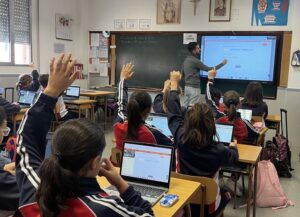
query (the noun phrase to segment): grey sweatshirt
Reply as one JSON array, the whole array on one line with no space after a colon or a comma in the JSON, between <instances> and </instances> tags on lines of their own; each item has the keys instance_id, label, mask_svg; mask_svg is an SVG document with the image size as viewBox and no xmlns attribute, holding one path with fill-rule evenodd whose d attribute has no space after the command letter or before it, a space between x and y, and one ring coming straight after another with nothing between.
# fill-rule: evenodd
<instances>
[{"instance_id":1,"label":"grey sweatshirt","mask_svg":"<svg viewBox=\"0 0 300 217\"><path fill-rule=\"evenodd\" d=\"M200 79L199 70L208 71L214 68L217 70L223 66L225 65L222 63L219 64L213 67L210 67L201 62L198 58L190 54L190 55L185 58L183 65L183 69L185 76L185 86L191 86L189 87L199 88L200 84Z\"/></svg>"}]
</instances>

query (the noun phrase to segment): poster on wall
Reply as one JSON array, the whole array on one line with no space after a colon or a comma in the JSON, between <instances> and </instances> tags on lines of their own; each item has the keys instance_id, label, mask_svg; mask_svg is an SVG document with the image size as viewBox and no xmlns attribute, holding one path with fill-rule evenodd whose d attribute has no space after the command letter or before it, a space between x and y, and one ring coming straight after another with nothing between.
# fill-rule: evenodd
<instances>
[{"instance_id":1,"label":"poster on wall","mask_svg":"<svg viewBox=\"0 0 300 217\"><path fill-rule=\"evenodd\" d=\"M55 25L56 39L70 40L71 41L73 40L72 25L73 20L69 17L61 14L55 14Z\"/></svg>"},{"instance_id":2,"label":"poster on wall","mask_svg":"<svg viewBox=\"0 0 300 217\"><path fill-rule=\"evenodd\" d=\"M252 19L251 25L254 26L282 26L287 25L288 21L289 0L253 0Z\"/></svg>"}]
</instances>

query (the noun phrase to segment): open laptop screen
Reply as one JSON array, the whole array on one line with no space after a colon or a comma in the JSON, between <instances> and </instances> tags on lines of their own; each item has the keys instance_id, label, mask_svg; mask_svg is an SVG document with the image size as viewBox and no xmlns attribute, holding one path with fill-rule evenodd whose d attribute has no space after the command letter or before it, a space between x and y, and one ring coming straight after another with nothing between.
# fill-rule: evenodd
<instances>
[{"instance_id":1,"label":"open laptop screen","mask_svg":"<svg viewBox=\"0 0 300 217\"><path fill-rule=\"evenodd\" d=\"M233 136L233 131L234 127L233 125L225 124L216 124L216 131L220 142L225 143L223 144L228 145L232 142Z\"/></svg>"},{"instance_id":2,"label":"open laptop screen","mask_svg":"<svg viewBox=\"0 0 300 217\"><path fill-rule=\"evenodd\" d=\"M169 183L169 178L171 169L172 157L172 147L155 146L147 144L133 143L129 142L125 142L124 145L123 155L122 159L121 174L123 176L150 181L153 181L163 183Z\"/></svg>"},{"instance_id":3,"label":"open laptop screen","mask_svg":"<svg viewBox=\"0 0 300 217\"><path fill-rule=\"evenodd\" d=\"M31 91L20 91L19 96L19 98L18 103L22 105L29 105L33 104L33 103L36 93Z\"/></svg>"},{"instance_id":4,"label":"open laptop screen","mask_svg":"<svg viewBox=\"0 0 300 217\"><path fill-rule=\"evenodd\" d=\"M66 96L73 97L79 97L80 95L80 87L78 86L69 86L66 91Z\"/></svg>"},{"instance_id":5,"label":"open laptop screen","mask_svg":"<svg viewBox=\"0 0 300 217\"><path fill-rule=\"evenodd\" d=\"M250 122L251 122L252 116L252 110L248 109L238 109L238 111L240 114L242 119L247 120Z\"/></svg>"},{"instance_id":6,"label":"open laptop screen","mask_svg":"<svg viewBox=\"0 0 300 217\"><path fill-rule=\"evenodd\" d=\"M172 137L172 134L168 126L168 122L167 117L160 114L154 114L152 112L146 120L146 122L148 125L152 125L156 128L159 129L162 133L168 137Z\"/></svg>"}]
</instances>

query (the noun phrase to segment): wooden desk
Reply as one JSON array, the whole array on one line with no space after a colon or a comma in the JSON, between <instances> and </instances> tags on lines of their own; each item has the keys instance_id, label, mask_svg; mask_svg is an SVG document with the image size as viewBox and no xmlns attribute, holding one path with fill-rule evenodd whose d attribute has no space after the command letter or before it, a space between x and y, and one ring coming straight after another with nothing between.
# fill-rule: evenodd
<instances>
[{"instance_id":1,"label":"wooden desk","mask_svg":"<svg viewBox=\"0 0 300 217\"><path fill-rule=\"evenodd\" d=\"M104 103L105 107L104 110L105 114L104 121L104 129L106 125L107 115L107 98L109 95L113 95L117 93L116 92L110 91L106 91L92 90L88 90L86 91L82 91L80 92L80 96L83 96L88 97L93 100L96 100L98 96L99 97L104 98Z\"/></svg>"},{"instance_id":2,"label":"wooden desk","mask_svg":"<svg viewBox=\"0 0 300 217\"><path fill-rule=\"evenodd\" d=\"M260 154L262 150L262 147L256 146L246 145L242 144L238 144L237 146L239 154L239 162L249 164L250 167L248 185L248 191L247 208L246 217L250 217L251 200L252 184L252 178L254 172L254 179L253 200L253 217L257 216L256 215L256 197L257 177L257 164L259 160Z\"/></svg>"},{"instance_id":3,"label":"wooden desk","mask_svg":"<svg viewBox=\"0 0 300 217\"><path fill-rule=\"evenodd\" d=\"M17 122L21 122L25 114L28 110L30 108L22 108L19 112L11 115L11 121L13 125L13 133L15 133L17 129L16 128Z\"/></svg>"},{"instance_id":4,"label":"wooden desk","mask_svg":"<svg viewBox=\"0 0 300 217\"><path fill-rule=\"evenodd\" d=\"M94 111L93 111L95 100L83 99L79 99L77 100L69 101L65 101L65 105L66 104L68 109L73 110L77 110L79 114L79 119L81 116L81 111L83 110L87 111L87 110L91 111L89 112L90 116L90 120L93 120Z\"/></svg>"},{"instance_id":5,"label":"wooden desk","mask_svg":"<svg viewBox=\"0 0 300 217\"><path fill-rule=\"evenodd\" d=\"M279 134L281 119L280 115L268 115L265 121L266 125L269 129L275 129L277 134Z\"/></svg>"},{"instance_id":6,"label":"wooden desk","mask_svg":"<svg viewBox=\"0 0 300 217\"><path fill-rule=\"evenodd\" d=\"M153 208L154 213L156 217L171 217L173 216L187 204L194 193L199 190L200 186L200 183L171 177L170 188L168 192L168 193L173 194L175 194L179 196L179 198L178 202L171 207L169 208L164 207L160 206L159 202L154 205ZM97 177L97 180L101 188L105 188L109 186L110 185L107 180L103 177Z\"/></svg>"}]
</instances>

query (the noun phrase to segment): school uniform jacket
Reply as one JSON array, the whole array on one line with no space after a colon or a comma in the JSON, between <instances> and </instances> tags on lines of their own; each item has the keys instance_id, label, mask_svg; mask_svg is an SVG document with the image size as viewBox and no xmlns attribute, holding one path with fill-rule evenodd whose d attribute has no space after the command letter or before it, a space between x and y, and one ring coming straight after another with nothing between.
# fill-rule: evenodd
<instances>
[{"instance_id":1,"label":"school uniform jacket","mask_svg":"<svg viewBox=\"0 0 300 217\"><path fill-rule=\"evenodd\" d=\"M44 158L46 142L46 135L50 127L51 122L53 119L53 110L57 100L42 93L35 104L31 107L25 115L18 132L18 140L17 151L18 155L16 160L17 180L20 191L19 209L24 217L40 217L39 210L35 197L36 191L41 181L38 174L39 168ZM66 201L66 209L61 211L58 217L80 217L109 216L113 217L130 216L153 216L150 203L142 199L139 193L130 186L121 196L122 200L114 196L108 196L99 186L95 178L81 178L80 183L80 192L76 198L71 198Z\"/></svg>"},{"instance_id":2,"label":"school uniform jacket","mask_svg":"<svg viewBox=\"0 0 300 217\"><path fill-rule=\"evenodd\" d=\"M128 93L128 85L127 81L123 79L119 82L118 91L118 103L117 116L115 120L114 129L114 133L116 141L116 147L121 150L123 150L123 143L125 139L128 127L127 115ZM173 143L170 138L166 136L156 128L152 126L148 125L144 122L142 122L139 126L138 130L137 131L138 138L133 141L148 143L152 144L169 145L173 145Z\"/></svg>"},{"instance_id":3,"label":"school uniform jacket","mask_svg":"<svg viewBox=\"0 0 300 217\"><path fill-rule=\"evenodd\" d=\"M203 176L213 178L218 184L218 173L221 166L225 166L235 162L238 160L238 153L236 148L232 147L226 147L221 143L215 143L211 144L206 147L201 149L197 148L193 148L186 146L183 142L183 128L184 118L181 112L180 101L178 96L177 91L171 91L168 97L168 101L167 105L168 111L168 121L169 127L173 135L174 139L174 143L177 148L177 156L179 164L177 167L178 172L185 174L199 176ZM220 201L220 196L218 195L216 199L216 203L211 205L216 209L218 208Z\"/></svg>"},{"instance_id":4,"label":"school uniform jacket","mask_svg":"<svg viewBox=\"0 0 300 217\"><path fill-rule=\"evenodd\" d=\"M5 165L0 165L0 202L0 210L7 210L14 211L18 209L19 193L19 191L18 186L16 181L16 177L8 172L3 170L3 166Z\"/></svg>"},{"instance_id":5,"label":"school uniform jacket","mask_svg":"<svg viewBox=\"0 0 300 217\"><path fill-rule=\"evenodd\" d=\"M14 104L8 101L4 98L0 96L0 106L2 106L7 114L10 114L19 112L21 109L21 108L18 104Z\"/></svg>"}]
</instances>

